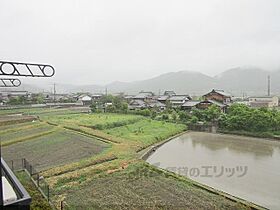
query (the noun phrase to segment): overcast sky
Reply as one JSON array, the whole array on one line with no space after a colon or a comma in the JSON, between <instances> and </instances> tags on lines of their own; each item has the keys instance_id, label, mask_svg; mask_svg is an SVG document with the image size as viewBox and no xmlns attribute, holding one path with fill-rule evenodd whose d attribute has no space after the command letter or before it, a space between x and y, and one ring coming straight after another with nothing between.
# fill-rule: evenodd
<instances>
[{"instance_id":1,"label":"overcast sky","mask_svg":"<svg viewBox=\"0 0 280 210\"><path fill-rule=\"evenodd\" d=\"M47 0L0 0L0 60L46 63L54 65L57 73L54 79L57 82L81 84L103 84L114 81L132 81L150 78L166 72L188 70L201 72L210 75L215 75L227 69L240 66L257 66L269 70L280 69L280 0L274 0L138 0Z\"/></svg>"}]
</instances>

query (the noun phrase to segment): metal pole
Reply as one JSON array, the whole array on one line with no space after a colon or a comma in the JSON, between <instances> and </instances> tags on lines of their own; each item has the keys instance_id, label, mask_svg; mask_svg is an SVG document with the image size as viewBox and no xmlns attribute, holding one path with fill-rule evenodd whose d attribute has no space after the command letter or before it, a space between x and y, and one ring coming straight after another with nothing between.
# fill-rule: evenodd
<instances>
[{"instance_id":1,"label":"metal pole","mask_svg":"<svg viewBox=\"0 0 280 210\"><path fill-rule=\"evenodd\" d=\"M39 177L40 179L39 174L38 172L37 177L37 186L39 187L40 186L39 183Z\"/></svg>"},{"instance_id":2,"label":"metal pole","mask_svg":"<svg viewBox=\"0 0 280 210\"><path fill-rule=\"evenodd\" d=\"M61 203L61 208L59 209L63 210L64 209L63 202L62 200Z\"/></svg>"},{"instance_id":3,"label":"metal pole","mask_svg":"<svg viewBox=\"0 0 280 210\"><path fill-rule=\"evenodd\" d=\"M48 201L50 201L49 196L49 185L47 185L47 195Z\"/></svg>"}]
</instances>

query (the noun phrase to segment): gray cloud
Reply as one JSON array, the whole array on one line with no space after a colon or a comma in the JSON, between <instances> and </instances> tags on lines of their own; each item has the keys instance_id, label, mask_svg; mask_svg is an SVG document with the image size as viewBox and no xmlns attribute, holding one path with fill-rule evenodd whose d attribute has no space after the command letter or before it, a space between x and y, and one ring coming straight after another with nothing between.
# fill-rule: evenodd
<instances>
[{"instance_id":1,"label":"gray cloud","mask_svg":"<svg viewBox=\"0 0 280 210\"><path fill-rule=\"evenodd\" d=\"M106 0L102 1L84 0L53 0L43 1L33 0L19 1L1 0L0 7L0 56L2 60L27 61L53 64L57 70L56 77L52 81L81 84L102 84L113 81L127 81L145 79L165 72L185 70L199 71L213 76L231 67L253 65L269 70L279 69L280 41L280 0L150 0Z\"/></svg>"}]
</instances>

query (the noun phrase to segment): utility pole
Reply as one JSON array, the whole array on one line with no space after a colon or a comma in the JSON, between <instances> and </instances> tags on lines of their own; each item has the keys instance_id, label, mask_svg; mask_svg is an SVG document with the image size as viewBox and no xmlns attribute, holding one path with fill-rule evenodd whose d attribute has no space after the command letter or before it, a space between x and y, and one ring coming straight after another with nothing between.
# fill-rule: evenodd
<instances>
[{"instance_id":1,"label":"utility pole","mask_svg":"<svg viewBox=\"0 0 280 210\"><path fill-rule=\"evenodd\" d=\"M54 90L53 88L54 95L53 99L55 104L56 102L56 86L55 82L53 86Z\"/></svg>"},{"instance_id":2,"label":"utility pole","mask_svg":"<svg viewBox=\"0 0 280 210\"><path fill-rule=\"evenodd\" d=\"M270 80L270 75L268 75L268 90L267 88L268 92L268 96L270 96L270 87L271 89L270 85L271 87Z\"/></svg>"}]
</instances>

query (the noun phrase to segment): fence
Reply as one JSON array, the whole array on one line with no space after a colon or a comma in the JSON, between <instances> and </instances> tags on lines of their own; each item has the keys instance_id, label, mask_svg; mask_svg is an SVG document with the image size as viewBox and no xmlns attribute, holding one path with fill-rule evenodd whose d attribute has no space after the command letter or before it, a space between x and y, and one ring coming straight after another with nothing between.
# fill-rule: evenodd
<instances>
[{"instance_id":1,"label":"fence","mask_svg":"<svg viewBox=\"0 0 280 210\"><path fill-rule=\"evenodd\" d=\"M49 203L53 208L55 208L50 198L50 188L48 184L45 180L44 177L40 176L40 172L36 171L36 169L24 158L22 159L17 159L9 161L7 163L13 172L22 171L26 171L29 176L31 180L43 196Z\"/></svg>"}]
</instances>

